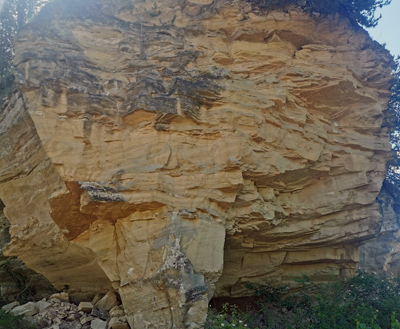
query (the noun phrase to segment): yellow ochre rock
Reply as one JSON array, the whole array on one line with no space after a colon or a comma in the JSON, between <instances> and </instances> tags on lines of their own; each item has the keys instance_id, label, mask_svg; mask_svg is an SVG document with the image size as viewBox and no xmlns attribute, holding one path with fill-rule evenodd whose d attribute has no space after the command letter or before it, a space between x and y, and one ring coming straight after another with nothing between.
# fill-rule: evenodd
<instances>
[{"instance_id":1,"label":"yellow ochre rock","mask_svg":"<svg viewBox=\"0 0 400 329\"><path fill-rule=\"evenodd\" d=\"M287 283L295 276L305 273L317 280L353 274L359 260L359 244L373 236L381 218L375 201L385 175L385 164L390 155L389 131L382 127L391 84L392 59L388 52L371 40L366 32L335 16L312 16L297 10L286 12L263 12L243 1L201 0L99 0L62 2L57 0L44 8L38 17L21 31L15 41L16 77L19 87L0 113L0 198L5 205L4 213L11 223L11 241L5 250L6 254L20 257L29 267L42 274L59 290L68 285L70 295L89 302L95 294L115 290L119 293L131 328L200 328L205 320L208 302L213 297L240 297L250 295L245 283L267 280L274 283Z\"/></svg>"}]
</instances>

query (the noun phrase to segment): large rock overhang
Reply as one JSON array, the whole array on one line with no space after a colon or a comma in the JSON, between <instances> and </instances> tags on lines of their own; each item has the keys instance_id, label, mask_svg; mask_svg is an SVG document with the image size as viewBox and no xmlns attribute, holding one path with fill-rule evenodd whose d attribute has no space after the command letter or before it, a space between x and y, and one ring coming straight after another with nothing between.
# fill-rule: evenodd
<instances>
[{"instance_id":1,"label":"large rock overhang","mask_svg":"<svg viewBox=\"0 0 400 329\"><path fill-rule=\"evenodd\" d=\"M360 28L355 28L340 17L313 17L300 11L261 13L245 2L205 1L92 1L83 3L54 1L18 35L15 43L17 78L21 90L3 110L0 125L0 141L6 146L0 157L0 198L6 205L5 212L12 225L12 240L6 252L11 255L18 255L25 263L44 275L58 288L68 285L72 291L83 295L111 289L119 290L132 328L144 328L152 322L160 327L202 326L208 301L213 295L235 297L247 295L246 283L268 279L276 283L286 282L300 272L320 280L335 275L349 275L357 268L359 243L374 236L381 217L375 200L385 175L386 162L390 155L389 133L382 125L391 83L392 57Z\"/></svg>"}]
</instances>

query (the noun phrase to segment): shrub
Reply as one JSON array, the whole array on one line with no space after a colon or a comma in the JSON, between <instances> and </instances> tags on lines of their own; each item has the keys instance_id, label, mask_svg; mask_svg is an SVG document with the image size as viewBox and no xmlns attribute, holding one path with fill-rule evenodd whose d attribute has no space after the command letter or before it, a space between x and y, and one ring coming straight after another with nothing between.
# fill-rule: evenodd
<instances>
[{"instance_id":1,"label":"shrub","mask_svg":"<svg viewBox=\"0 0 400 329\"><path fill-rule=\"evenodd\" d=\"M304 286L298 294L287 294L287 286L275 287L268 283L262 285L248 287L254 290L256 296L263 297L256 310L249 312L240 312L236 306L224 305L223 310L219 313L214 310L210 310L208 319L205 328L262 328L309 329L313 328L320 329L353 329L358 328L363 329L400 329L400 279L382 279L375 275L367 272L359 271L356 276L343 282L335 281L318 285L313 282L307 276L298 281Z\"/></svg>"},{"instance_id":2,"label":"shrub","mask_svg":"<svg viewBox=\"0 0 400 329\"><path fill-rule=\"evenodd\" d=\"M0 329L35 329L34 325L25 320L20 317L13 316L12 314L7 313L2 310L0 310Z\"/></svg>"},{"instance_id":3,"label":"shrub","mask_svg":"<svg viewBox=\"0 0 400 329\"><path fill-rule=\"evenodd\" d=\"M391 0L247 0L257 6L266 10L281 9L286 9L290 7L299 7L308 12L317 12L323 14L334 14L338 13L348 18L352 23L361 25L367 27L375 27L380 17L375 17L375 10L384 6L390 4Z\"/></svg>"}]
</instances>

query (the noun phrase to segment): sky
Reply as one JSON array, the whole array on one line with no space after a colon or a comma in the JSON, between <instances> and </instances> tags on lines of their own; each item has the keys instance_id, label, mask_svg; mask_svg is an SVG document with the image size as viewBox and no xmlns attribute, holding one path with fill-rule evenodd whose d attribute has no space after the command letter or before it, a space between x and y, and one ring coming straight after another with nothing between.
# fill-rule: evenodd
<instances>
[{"instance_id":1,"label":"sky","mask_svg":"<svg viewBox=\"0 0 400 329\"><path fill-rule=\"evenodd\" d=\"M382 13L382 18L378 21L378 25L374 28L368 29L367 30L372 38L382 44L386 42L386 48L396 57L400 55L400 0L392 0L391 4L385 6L377 12L377 16Z\"/></svg>"}]
</instances>

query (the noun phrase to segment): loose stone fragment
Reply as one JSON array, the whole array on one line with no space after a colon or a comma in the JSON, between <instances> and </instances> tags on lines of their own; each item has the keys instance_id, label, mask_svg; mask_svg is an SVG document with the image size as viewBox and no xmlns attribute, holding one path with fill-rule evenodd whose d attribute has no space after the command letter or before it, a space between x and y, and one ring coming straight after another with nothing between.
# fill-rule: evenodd
<instances>
[{"instance_id":1,"label":"loose stone fragment","mask_svg":"<svg viewBox=\"0 0 400 329\"><path fill-rule=\"evenodd\" d=\"M91 302L93 305L97 305L96 304L102 297L102 295L98 294L96 294L93 298Z\"/></svg>"},{"instance_id":2,"label":"loose stone fragment","mask_svg":"<svg viewBox=\"0 0 400 329\"><path fill-rule=\"evenodd\" d=\"M46 301L41 300L41 301L36 302L36 305L39 313L47 309L47 308L51 306L51 303L50 303Z\"/></svg>"},{"instance_id":3,"label":"loose stone fragment","mask_svg":"<svg viewBox=\"0 0 400 329\"><path fill-rule=\"evenodd\" d=\"M10 311L11 314L16 316L29 315L34 315L38 313L38 310L36 306L36 303L32 302L31 302L26 303L26 304L18 306L14 308Z\"/></svg>"},{"instance_id":4,"label":"loose stone fragment","mask_svg":"<svg viewBox=\"0 0 400 329\"><path fill-rule=\"evenodd\" d=\"M78 307L78 310L82 311L86 313L90 313L93 309L93 307L94 307L92 303L88 302L81 302Z\"/></svg>"},{"instance_id":5,"label":"loose stone fragment","mask_svg":"<svg viewBox=\"0 0 400 329\"><path fill-rule=\"evenodd\" d=\"M106 329L107 325L106 321L100 320L101 319L96 319L91 322L91 329Z\"/></svg>"},{"instance_id":6,"label":"loose stone fragment","mask_svg":"<svg viewBox=\"0 0 400 329\"><path fill-rule=\"evenodd\" d=\"M17 306L18 306L21 304L17 301L13 301L15 302L12 302L3 306L2 309L2 310L6 312L10 312L11 310Z\"/></svg>"},{"instance_id":7,"label":"loose stone fragment","mask_svg":"<svg viewBox=\"0 0 400 329\"><path fill-rule=\"evenodd\" d=\"M93 320L95 318L91 316L83 316L82 318L81 316L80 322L82 325L87 323Z\"/></svg>"},{"instance_id":8,"label":"loose stone fragment","mask_svg":"<svg viewBox=\"0 0 400 329\"><path fill-rule=\"evenodd\" d=\"M50 295L50 300L55 299L56 299L63 302L69 302L69 294L65 292L60 292L62 293L57 293L52 295L51 297Z\"/></svg>"},{"instance_id":9,"label":"loose stone fragment","mask_svg":"<svg viewBox=\"0 0 400 329\"><path fill-rule=\"evenodd\" d=\"M112 317L108 323L107 329L129 329L129 325L127 324L126 317L119 317L121 318L116 317Z\"/></svg>"},{"instance_id":10,"label":"loose stone fragment","mask_svg":"<svg viewBox=\"0 0 400 329\"><path fill-rule=\"evenodd\" d=\"M95 305L98 309L104 311L108 311L112 309L114 307L119 305L120 304L114 292L113 291L109 291L105 296L98 301Z\"/></svg>"},{"instance_id":11,"label":"loose stone fragment","mask_svg":"<svg viewBox=\"0 0 400 329\"><path fill-rule=\"evenodd\" d=\"M95 308L93 308L92 312L91 310L91 315L98 318L105 320L109 318L110 317L109 312L105 311L102 311Z\"/></svg>"},{"instance_id":12,"label":"loose stone fragment","mask_svg":"<svg viewBox=\"0 0 400 329\"><path fill-rule=\"evenodd\" d=\"M112 317L120 317L125 315L125 313L122 307L120 306L116 306L109 311L109 316Z\"/></svg>"}]
</instances>

